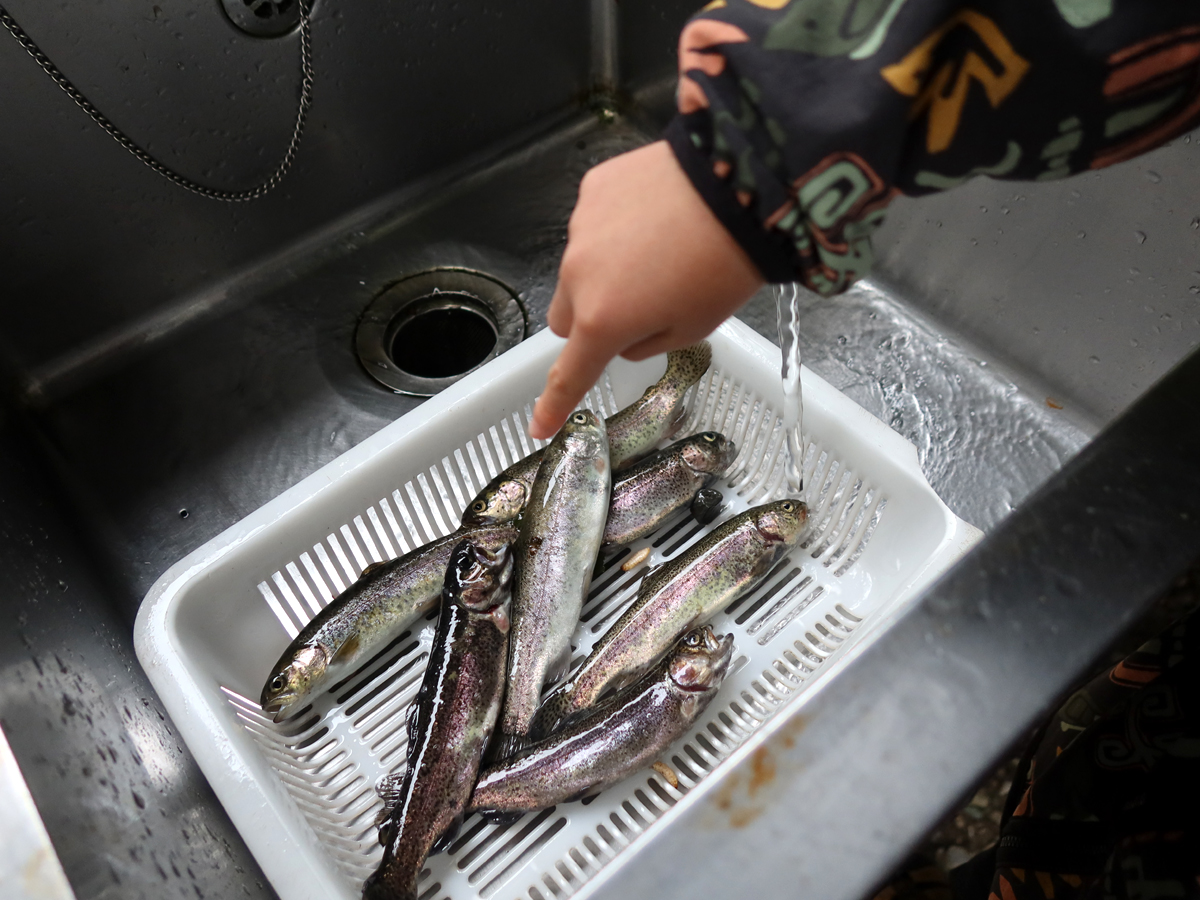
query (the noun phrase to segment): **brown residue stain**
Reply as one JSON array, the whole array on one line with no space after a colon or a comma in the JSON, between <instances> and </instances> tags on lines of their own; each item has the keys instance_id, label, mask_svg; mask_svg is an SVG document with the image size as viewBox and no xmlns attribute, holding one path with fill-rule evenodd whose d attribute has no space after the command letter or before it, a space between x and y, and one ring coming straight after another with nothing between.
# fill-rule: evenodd
<instances>
[{"instance_id":1,"label":"brown residue stain","mask_svg":"<svg viewBox=\"0 0 1200 900\"><path fill-rule=\"evenodd\" d=\"M807 726L807 718L802 715L797 715L783 726L777 736L785 748L792 749L795 745L795 740L803 731Z\"/></svg>"},{"instance_id":2,"label":"brown residue stain","mask_svg":"<svg viewBox=\"0 0 1200 900\"><path fill-rule=\"evenodd\" d=\"M729 778L725 784L721 786L714 796L714 800L718 808L726 812L732 808L734 799L734 793L738 786L739 778L735 773Z\"/></svg>"},{"instance_id":3,"label":"brown residue stain","mask_svg":"<svg viewBox=\"0 0 1200 900\"><path fill-rule=\"evenodd\" d=\"M738 829L747 827L764 813L773 797L773 787L781 776L786 778L789 773L799 767L784 751L795 747L798 737L808 725L808 716L797 715L782 725L778 732L763 746L756 749L745 763L714 791L712 799L714 815L708 827Z\"/></svg>"},{"instance_id":4,"label":"brown residue stain","mask_svg":"<svg viewBox=\"0 0 1200 900\"><path fill-rule=\"evenodd\" d=\"M748 793L752 798L760 788L770 785L776 778L776 764L773 756L768 748L764 746L755 751L750 760L751 768L750 779L748 785Z\"/></svg>"},{"instance_id":5,"label":"brown residue stain","mask_svg":"<svg viewBox=\"0 0 1200 900\"><path fill-rule=\"evenodd\" d=\"M1052 409L1059 410L1063 409L1064 407L1052 398L1047 397L1045 401L1047 406Z\"/></svg>"},{"instance_id":6,"label":"brown residue stain","mask_svg":"<svg viewBox=\"0 0 1200 900\"><path fill-rule=\"evenodd\" d=\"M593 464L595 469L597 473L603 473L606 468L606 462L600 458L595 458Z\"/></svg>"},{"instance_id":7,"label":"brown residue stain","mask_svg":"<svg viewBox=\"0 0 1200 900\"><path fill-rule=\"evenodd\" d=\"M744 828L756 819L764 810L760 807L746 807L732 812L729 819L731 827L737 829Z\"/></svg>"}]
</instances>

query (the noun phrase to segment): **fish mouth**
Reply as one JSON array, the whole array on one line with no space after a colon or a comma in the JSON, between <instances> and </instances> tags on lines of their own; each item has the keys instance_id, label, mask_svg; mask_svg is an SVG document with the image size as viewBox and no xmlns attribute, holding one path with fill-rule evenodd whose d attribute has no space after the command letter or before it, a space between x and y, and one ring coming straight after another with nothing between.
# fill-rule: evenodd
<instances>
[{"instance_id":1,"label":"fish mouth","mask_svg":"<svg viewBox=\"0 0 1200 900\"><path fill-rule=\"evenodd\" d=\"M294 700L286 698L278 698L261 705L264 713L271 717L273 722L277 724L281 723L291 715L291 708L294 704Z\"/></svg>"}]
</instances>

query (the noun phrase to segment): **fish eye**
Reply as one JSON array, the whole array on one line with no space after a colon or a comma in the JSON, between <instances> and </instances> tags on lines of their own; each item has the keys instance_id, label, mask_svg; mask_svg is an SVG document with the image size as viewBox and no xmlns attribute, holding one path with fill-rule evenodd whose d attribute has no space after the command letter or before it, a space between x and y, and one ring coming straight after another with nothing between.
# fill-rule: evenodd
<instances>
[{"instance_id":1,"label":"fish eye","mask_svg":"<svg viewBox=\"0 0 1200 900\"><path fill-rule=\"evenodd\" d=\"M790 501L786 501L781 505L781 509L786 512L790 512L794 510L794 504Z\"/></svg>"},{"instance_id":2,"label":"fish eye","mask_svg":"<svg viewBox=\"0 0 1200 900\"><path fill-rule=\"evenodd\" d=\"M701 636L699 632L694 632L688 636L685 643L690 647L698 647L701 641Z\"/></svg>"},{"instance_id":3,"label":"fish eye","mask_svg":"<svg viewBox=\"0 0 1200 900\"><path fill-rule=\"evenodd\" d=\"M580 412L576 412L572 417L572 421L576 424L582 425L587 423L588 419L586 413Z\"/></svg>"},{"instance_id":4,"label":"fish eye","mask_svg":"<svg viewBox=\"0 0 1200 900\"><path fill-rule=\"evenodd\" d=\"M711 443L716 441L717 435L713 432L705 432L702 436L703 440Z\"/></svg>"},{"instance_id":5,"label":"fish eye","mask_svg":"<svg viewBox=\"0 0 1200 900\"><path fill-rule=\"evenodd\" d=\"M479 500L472 504L472 510L476 512L483 512L486 508L486 504L484 500Z\"/></svg>"},{"instance_id":6,"label":"fish eye","mask_svg":"<svg viewBox=\"0 0 1200 900\"><path fill-rule=\"evenodd\" d=\"M271 692L280 692L285 688L287 683L285 677L282 673L276 675L271 681L270 686Z\"/></svg>"}]
</instances>

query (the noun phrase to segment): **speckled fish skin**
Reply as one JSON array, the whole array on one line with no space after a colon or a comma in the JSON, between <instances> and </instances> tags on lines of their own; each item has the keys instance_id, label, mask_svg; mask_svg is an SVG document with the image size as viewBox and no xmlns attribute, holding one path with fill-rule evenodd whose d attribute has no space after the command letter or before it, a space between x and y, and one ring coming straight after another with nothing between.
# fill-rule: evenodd
<instances>
[{"instance_id":1,"label":"speckled fish skin","mask_svg":"<svg viewBox=\"0 0 1200 900\"><path fill-rule=\"evenodd\" d=\"M325 686L334 684L387 646L422 616L434 609L442 592L446 569L452 549L466 537L482 549L492 551L515 543L518 529L511 523L455 531L393 560L368 566L361 577L317 614L293 640L271 671L260 697L261 707L279 723L300 709Z\"/></svg>"},{"instance_id":2,"label":"speckled fish skin","mask_svg":"<svg viewBox=\"0 0 1200 900\"><path fill-rule=\"evenodd\" d=\"M776 561L796 545L807 519L807 507L799 500L787 499L752 508L721 525L691 547L649 573L641 583L636 600L595 645L576 673L548 696L538 714L530 735L537 739L594 705L607 688L619 687L642 674L666 653L682 633L704 622L759 583Z\"/></svg>"},{"instance_id":3,"label":"speckled fish skin","mask_svg":"<svg viewBox=\"0 0 1200 900\"><path fill-rule=\"evenodd\" d=\"M711 346L705 341L669 353L666 370L663 376L636 401L606 419L610 451L610 466L615 471L635 461L650 451L679 425L679 404L685 392L703 376L711 362ZM517 516L528 499L544 450L538 450L507 468L490 481L469 503L462 519L463 526L507 521Z\"/></svg>"},{"instance_id":4,"label":"speckled fish skin","mask_svg":"<svg viewBox=\"0 0 1200 900\"><path fill-rule=\"evenodd\" d=\"M614 471L626 466L651 450L663 439L671 436L682 423L680 405L686 391L704 375L711 363L712 353L711 346L706 340L669 353L666 371L656 383L650 386L638 400L608 418L610 454Z\"/></svg>"},{"instance_id":5,"label":"speckled fish skin","mask_svg":"<svg viewBox=\"0 0 1200 900\"><path fill-rule=\"evenodd\" d=\"M573 800L615 784L653 762L693 725L715 697L727 673L733 649L732 634L719 638L705 625L678 642L673 653L637 683L614 695L573 725L527 748L518 756L482 770L468 808L502 815L536 810Z\"/></svg>"},{"instance_id":6,"label":"speckled fish skin","mask_svg":"<svg viewBox=\"0 0 1200 900\"><path fill-rule=\"evenodd\" d=\"M410 711L407 765L398 790L382 789L388 806L379 830L385 853L378 869L364 884L363 900L416 900L417 880L427 856L443 836L451 835L461 822L483 754L500 714L507 660L512 566L512 553L505 547L492 554L464 540L455 546L446 574L438 625L422 685Z\"/></svg>"},{"instance_id":7,"label":"speckled fish skin","mask_svg":"<svg viewBox=\"0 0 1200 900\"><path fill-rule=\"evenodd\" d=\"M736 444L717 432L705 432L684 439L614 476L611 501L603 542L607 547L629 543L652 532L677 510L689 504L700 490L728 469L736 455Z\"/></svg>"},{"instance_id":8,"label":"speckled fish skin","mask_svg":"<svg viewBox=\"0 0 1200 900\"><path fill-rule=\"evenodd\" d=\"M573 412L546 450L527 507L522 514L515 556L516 571L513 605L513 631L503 725L505 736L525 736L539 702L543 685L569 658L571 636L578 622L602 538L610 498L611 480L605 425L589 409Z\"/></svg>"}]
</instances>

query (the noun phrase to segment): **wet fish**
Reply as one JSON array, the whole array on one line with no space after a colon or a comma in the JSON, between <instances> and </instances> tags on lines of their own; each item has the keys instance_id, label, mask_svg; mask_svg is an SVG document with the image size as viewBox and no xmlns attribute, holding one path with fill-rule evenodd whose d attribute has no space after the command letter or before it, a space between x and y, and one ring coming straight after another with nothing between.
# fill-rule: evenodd
<instances>
[{"instance_id":1,"label":"wet fish","mask_svg":"<svg viewBox=\"0 0 1200 900\"><path fill-rule=\"evenodd\" d=\"M736 444L717 432L705 432L684 439L614 476L609 513L605 527L603 544L613 546L628 543L651 532L675 511L690 503L700 490L728 469L736 455Z\"/></svg>"},{"instance_id":2,"label":"wet fish","mask_svg":"<svg viewBox=\"0 0 1200 900\"><path fill-rule=\"evenodd\" d=\"M663 376L646 390L638 400L608 418L610 454L614 471L634 461L651 450L663 439L672 435L681 426L684 412L681 405L685 392L700 379L710 367L712 355L711 345L705 340L696 344L668 353L667 367Z\"/></svg>"},{"instance_id":3,"label":"wet fish","mask_svg":"<svg viewBox=\"0 0 1200 900\"><path fill-rule=\"evenodd\" d=\"M272 669L259 699L264 711L280 722L294 714L324 687L335 683L374 656L437 604L452 549L466 537L482 550L493 551L516 542L517 530L511 523L468 529L461 529L390 561L369 565L355 582L313 618L288 646Z\"/></svg>"},{"instance_id":4,"label":"wet fish","mask_svg":"<svg viewBox=\"0 0 1200 900\"><path fill-rule=\"evenodd\" d=\"M512 567L512 552L503 547L493 553L462 539L453 549L445 580L437 629L422 685L410 709L407 766L402 776L390 776L379 789L385 800L379 838L385 849L379 868L364 883L363 900L416 900L418 877L428 855L453 838L461 821L486 747L500 713L506 671Z\"/></svg>"},{"instance_id":5,"label":"wet fish","mask_svg":"<svg viewBox=\"0 0 1200 900\"><path fill-rule=\"evenodd\" d=\"M663 376L646 390L641 398L606 419L610 451L610 464L614 472L648 453L663 439L670 436L682 424L680 404L686 391L702 377L711 364L711 347L706 340L668 353L667 366ZM462 519L463 526L505 521L516 516L527 501L543 452L538 450L504 470L489 482L469 504Z\"/></svg>"},{"instance_id":6,"label":"wet fish","mask_svg":"<svg viewBox=\"0 0 1200 900\"><path fill-rule=\"evenodd\" d=\"M502 731L508 737L525 736L538 704L544 682L559 677L569 661L570 643L590 582L608 511L611 480L605 424L589 409L574 412L546 449L527 507L523 513L515 555L516 571L513 604L513 633Z\"/></svg>"},{"instance_id":7,"label":"wet fish","mask_svg":"<svg viewBox=\"0 0 1200 900\"><path fill-rule=\"evenodd\" d=\"M652 763L698 719L717 693L728 671L733 648L732 634L718 639L710 626L701 626L676 643L672 654L635 684L612 696L575 724L525 749L518 756L482 770L468 807L491 817L505 817L574 800L608 787Z\"/></svg>"},{"instance_id":8,"label":"wet fish","mask_svg":"<svg viewBox=\"0 0 1200 900\"><path fill-rule=\"evenodd\" d=\"M796 545L807 519L807 507L799 500L787 499L755 507L729 520L675 558L650 572L643 580L633 604L601 638L573 676L552 692L540 709L529 735L537 740L595 704L606 690L623 686L653 666L683 633L708 619L759 583L779 557Z\"/></svg>"}]
</instances>

